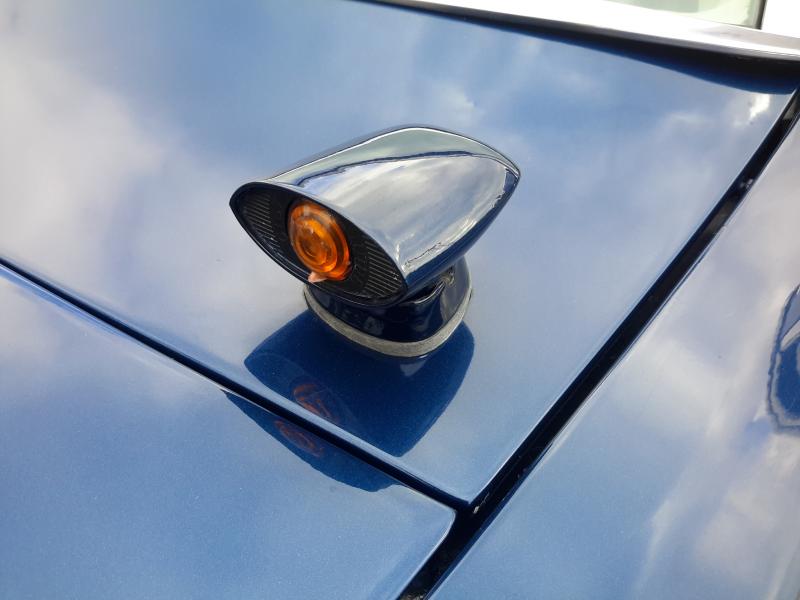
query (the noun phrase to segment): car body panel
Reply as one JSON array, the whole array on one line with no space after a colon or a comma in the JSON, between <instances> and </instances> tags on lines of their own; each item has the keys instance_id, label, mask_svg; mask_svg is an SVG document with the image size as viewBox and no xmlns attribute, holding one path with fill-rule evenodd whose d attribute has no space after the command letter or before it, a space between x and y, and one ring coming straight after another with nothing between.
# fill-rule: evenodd
<instances>
[{"instance_id":1,"label":"car body panel","mask_svg":"<svg viewBox=\"0 0 800 600\"><path fill-rule=\"evenodd\" d=\"M800 131L796 126L718 237L646 330L587 401L437 591L435 599L471 597L716 598L796 598L800 584L800 336L800 250L798 190L800 186Z\"/></svg>"},{"instance_id":2,"label":"car body panel","mask_svg":"<svg viewBox=\"0 0 800 600\"><path fill-rule=\"evenodd\" d=\"M453 511L408 488L339 449L205 379L0 268L0 323L3 333L0 360L0 595L4 598L225 598L396 597L446 533L454 517Z\"/></svg>"},{"instance_id":3,"label":"car body panel","mask_svg":"<svg viewBox=\"0 0 800 600\"><path fill-rule=\"evenodd\" d=\"M369 3L307 1L282 3L172 4L20 6L6 13L0 58L6 91L0 101L0 257L221 376L258 394L266 405L279 405L464 504L474 500L648 289L725 193L784 109L795 84L789 77L769 72L741 75L729 68L613 49L613 43L571 41ZM263 255L229 213L228 198L241 183L280 172L290 164L355 137L407 123L427 123L479 139L509 156L523 171L516 194L467 257L475 292L461 332L435 355L409 364L356 351L307 317L300 284ZM366 385L379 372L384 385Z\"/></svg>"}]
</instances>

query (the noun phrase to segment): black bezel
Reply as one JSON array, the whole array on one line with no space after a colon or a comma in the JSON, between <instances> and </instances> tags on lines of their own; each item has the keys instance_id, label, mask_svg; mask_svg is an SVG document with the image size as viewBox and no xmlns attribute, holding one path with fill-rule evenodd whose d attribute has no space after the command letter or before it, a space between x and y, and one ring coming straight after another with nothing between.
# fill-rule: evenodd
<instances>
[{"instance_id":1,"label":"black bezel","mask_svg":"<svg viewBox=\"0 0 800 600\"><path fill-rule=\"evenodd\" d=\"M300 200L312 202L334 214L344 233L350 247L352 267L347 277L340 281L326 281L310 284L330 294L357 305L381 306L393 303L402 298L407 290L404 278L395 264L376 242L344 217L312 198L261 182L244 185L231 198L231 207L239 222L258 246L286 270L306 283L310 272L300 261L291 246L288 235L287 219L290 206Z\"/></svg>"}]
</instances>

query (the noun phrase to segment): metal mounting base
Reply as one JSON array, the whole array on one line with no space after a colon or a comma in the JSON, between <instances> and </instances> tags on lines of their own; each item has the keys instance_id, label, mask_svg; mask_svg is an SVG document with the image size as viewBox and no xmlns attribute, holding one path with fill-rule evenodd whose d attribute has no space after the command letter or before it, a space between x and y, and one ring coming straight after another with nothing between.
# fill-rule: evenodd
<instances>
[{"instance_id":1,"label":"metal mounting base","mask_svg":"<svg viewBox=\"0 0 800 600\"><path fill-rule=\"evenodd\" d=\"M410 305L433 304L444 303L449 318L427 336L406 341L373 335L345 321L323 305L317 297L320 292L308 285L304 287L304 297L309 308L325 325L354 343L385 355L404 358L413 358L429 354L447 341L462 321L466 313L472 292L468 271L465 262L457 265L455 272L448 273L429 295L407 301ZM402 305L383 309L383 314L374 313L367 309L348 306L344 309L333 299L323 296L337 311L357 322L369 324L370 320L381 323L388 322L380 320L395 316L391 311L396 310L402 315L409 309ZM410 321L406 324L409 329L414 328L414 323ZM418 330L409 331L409 335L419 335ZM359 318L353 319L354 312ZM393 328L398 329L396 321Z\"/></svg>"}]
</instances>

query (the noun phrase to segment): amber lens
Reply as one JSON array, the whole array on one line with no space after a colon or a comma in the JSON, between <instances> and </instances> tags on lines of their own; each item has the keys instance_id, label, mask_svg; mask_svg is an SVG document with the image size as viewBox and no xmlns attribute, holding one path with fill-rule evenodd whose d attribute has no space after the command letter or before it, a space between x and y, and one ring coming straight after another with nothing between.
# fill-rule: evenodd
<instances>
[{"instance_id":1,"label":"amber lens","mask_svg":"<svg viewBox=\"0 0 800 600\"><path fill-rule=\"evenodd\" d=\"M317 204L307 201L300 201L291 208L288 220L288 232L291 245L301 262L316 276L316 280L324 279L341 280L348 275L350 268L350 255L347 241L341 228L332 214Z\"/></svg>"}]
</instances>

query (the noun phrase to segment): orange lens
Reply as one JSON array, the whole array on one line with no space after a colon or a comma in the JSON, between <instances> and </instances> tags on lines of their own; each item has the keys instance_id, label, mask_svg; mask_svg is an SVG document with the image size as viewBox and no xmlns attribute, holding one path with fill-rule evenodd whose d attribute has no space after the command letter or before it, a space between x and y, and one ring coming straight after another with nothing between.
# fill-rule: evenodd
<instances>
[{"instance_id":1,"label":"orange lens","mask_svg":"<svg viewBox=\"0 0 800 600\"><path fill-rule=\"evenodd\" d=\"M341 228L332 214L317 204L303 200L291 207L288 220L288 232L291 245L299 259L311 272L309 281L334 280L343 280L350 272L350 255L348 243Z\"/></svg>"}]
</instances>

